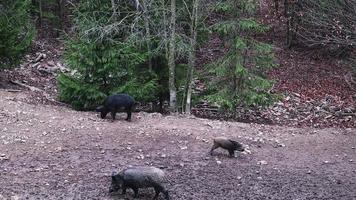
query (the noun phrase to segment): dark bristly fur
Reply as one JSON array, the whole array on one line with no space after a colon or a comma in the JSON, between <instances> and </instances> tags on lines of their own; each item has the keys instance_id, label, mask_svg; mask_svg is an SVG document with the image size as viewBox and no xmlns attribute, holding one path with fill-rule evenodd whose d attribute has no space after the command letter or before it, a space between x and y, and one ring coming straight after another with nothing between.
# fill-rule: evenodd
<instances>
[{"instance_id":1,"label":"dark bristly fur","mask_svg":"<svg viewBox=\"0 0 356 200\"><path fill-rule=\"evenodd\" d=\"M211 156L213 151L214 150L220 147L224 149L228 150L230 156L232 157L234 156L234 152L235 150L240 151L244 151L244 148L239 142L225 138L226 137L216 137L218 138L214 138L214 142L213 146L210 151Z\"/></svg>"},{"instance_id":2,"label":"dark bristly fur","mask_svg":"<svg viewBox=\"0 0 356 200\"><path fill-rule=\"evenodd\" d=\"M116 113L121 111L125 111L127 113L127 117L126 120L129 121L131 120L131 114L133 110L136 103L132 97L126 94L118 94L114 95L111 95L106 98L103 104L103 105L96 107L96 111L101 113L101 118L105 118L108 113L110 112L112 117L112 120L115 120Z\"/></svg>"}]
</instances>

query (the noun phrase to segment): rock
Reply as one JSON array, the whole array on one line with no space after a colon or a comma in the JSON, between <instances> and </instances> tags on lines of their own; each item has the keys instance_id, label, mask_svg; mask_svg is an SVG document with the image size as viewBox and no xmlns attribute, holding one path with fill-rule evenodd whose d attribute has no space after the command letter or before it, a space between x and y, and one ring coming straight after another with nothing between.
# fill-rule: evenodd
<instances>
[{"instance_id":1,"label":"rock","mask_svg":"<svg viewBox=\"0 0 356 200\"><path fill-rule=\"evenodd\" d=\"M311 174L311 170L309 170L308 169L307 174Z\"/></svg>"},{"instance_id":2,"label":"rock","mask_svg":"<svg viewBox=\"0 0 356 200\"><path fill-rule=\"evenodd\" d=\"M256 163L259 165L267 165L267 161L263 160L259 161Z\"/></svg>"},{"instance_id":3,"label":"rock","mask_svg":"<svg viewBox=\"0 0 356 200\"><path fill-rule=\"evenodd\" d=\"M53 60L51 60L47 62L47 65L52 67L55 66L56 66Z\"/></svg>"},{"instance_id":4,"label":"rock","mask_svg":"<svg viewBox=\"0 0 356 200\"><path fill-rule=\"evenodd\" d=\"M20 200L20 197L17 195L13 195L15 196L11 196L11 200Z\"/></svg>"},{"instance_id":5,"label":"rock","mask_svg":"<svg viewBox=\"0 0 356 200\"><path fill-rule=\"evenodd\" d=\"M135 158L143 160L145 157L145 156L141 154L142 155L140 155Z\"/></svg>"},{"instance_id":6,"label":"rock","mask_svg":"<svg viewBox=\"0 0 356 200\"><path fill-rule=\"evenodd\" d=\"M258 180L262 180L263 178L259 176L260 177L257 177Z\"/></svg>"},{"instance_id":7,"label":"rock","mask_svg":"<svg viewBox=\"0 0 356 200\"><path fill-rule=\"evenodd\" d=\"M39 54L33 62L36 63L40 61L41 60L46 57L45 54L39 53Z\"/></svg>"},{"instance_id":8,"label":"rock","mask_svg":"<svg viewBox=\"0 0 356 200\"><path fill-rule=\"evenodd\" d=\"M38 63L33 64L32 67L33 68L34 68L38 69L40 65L39 61Z\"/></svg>"},{"instance_id":9,"label":"rock","mask_svg":"<svg viewBox=\"0 0 356 200\"><path fill-rule=\"evenodd\" d=\"M286 145L282 143L278 143L277 146L280 147L285 147Z\"/></svg>"},{"instance_id":10,"label":"rock","mask_svg":"<svg viewBox=\"0 0 356 200\"><path fill-rule=\"evenodd\" d=\"M242 152L240 153L242 154L246 154L244 155L248 154L252 154L252 152L248 149L244 148L246 149Z\"/></svg>"},{"instance_id":11,"label":"rock","mask_svg":"<svg viewBox=\"0 0 356 200\"><path fill-rule=\"evenodd\" d=\"M223 163L222 162L218 160L216 161L218 165L219 163L219 165Z\"/></svg>"},{"instance_id":12,"label":"rock","mask_svg":"<svg viewBox=\"0 0 356 200\"><path fill-rule=\"evenodd\" d=\"M300 98L302 96L300 94L293 92L292 94L297 97Z\"/></svg>"}]
</instances>

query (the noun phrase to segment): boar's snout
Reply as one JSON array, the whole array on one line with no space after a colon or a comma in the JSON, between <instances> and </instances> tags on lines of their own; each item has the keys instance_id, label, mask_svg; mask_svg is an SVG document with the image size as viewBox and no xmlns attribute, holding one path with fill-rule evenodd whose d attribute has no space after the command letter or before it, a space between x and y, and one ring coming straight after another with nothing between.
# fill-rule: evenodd
<instances>
[{"instance_id":1,"label":"boar's snout","mask_svg":"<svg viewBox=\"0 0 356 200\"><path fill-rule=\"evenodd\" d=\"M116 177L116 176L120 176L115 174L117 173L113 172L111 177L112 179L111 184L109 188L109 193L115 192L119 190L120 188L120 181L121 181L120 177Z\"/></svg>"},{"instance_id":2,"label":"boar's snout","mask_svg":"<svg viewBox=\"0 0 356 200\"><path fill-rule=\"evenodd\" d=\"M241 145L238 145L236 149L238 151L242 152L246 149Z\"/></svg>"},{"instance_id":3,"label":"boar's snout","mask_svg":"<svg viewBox=\"0 0 356 200\"><path fill-rule=\"evenodd\" d=\"M96 112L100 112L103 111L104 107L103 106L99 106L96 108Z\"/></svg>"},{"instance_id":4,"label":"boar's snout","mask_svg":"<svg viewBox=\"0 0 356 200\"><path fill-rule=\"evenodd\" d=\"M118 191L120 188L120 186L114 183L113 182L109 189L109 193L112 193Z\"/></svg>"}]
</instances>

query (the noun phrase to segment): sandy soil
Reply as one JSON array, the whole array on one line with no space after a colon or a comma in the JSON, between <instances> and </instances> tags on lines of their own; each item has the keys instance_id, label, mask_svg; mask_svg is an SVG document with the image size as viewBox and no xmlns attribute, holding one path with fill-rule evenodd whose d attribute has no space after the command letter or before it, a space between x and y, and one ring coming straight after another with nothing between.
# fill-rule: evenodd
<instances>
[{"instance_id":1,"label":"sandy soil","mask_svg":"<svg viewBox=\"0 0 356 200\"><path fill-rule=\"evenodd\" d=\"M130 190L126 195L115 194L111 196L108 192L111 172L119 170L129 165L152 165L160 167L166 171L169 181L166 185L170 192L172 199L257 199L292 199L296 200L317 199L356 199L356 129L329 129L294 128L216 121L183 116L163 116L159 114L134 113L132 122L123 121L125 114L119 115L119 119L111 123L109 119L102 120L94 112L77 112L65 107L46 105L33 105L24 103L27 97L25 93L10 93L0 90L0 199L132 199L134 193ZM222 135L233 138L248 146L248 152L240 153L234 158L229 158L226 151L216 150L213 156L208 155L213 137ZM139 199L152 199L154 194L153 189L140 189Z\"/></svg>"}]
</instances>

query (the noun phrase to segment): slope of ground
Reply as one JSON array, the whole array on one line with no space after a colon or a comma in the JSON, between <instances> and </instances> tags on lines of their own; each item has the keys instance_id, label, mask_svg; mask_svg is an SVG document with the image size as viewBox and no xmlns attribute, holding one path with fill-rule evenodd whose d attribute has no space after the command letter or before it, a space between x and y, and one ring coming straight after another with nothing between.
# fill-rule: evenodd
<instances>
[{"instance_id":1,"label":"slope of ground","mask_svg":"<svg viewBox=\"0 0 356 200\"><path fill-rule=\"evenodd\" d=\"M123 196L119 194L109 195L108 190L111 172L119 170L129 165L152 165L162 167L167 172L170 182L167 186L173 199L257 199L328 199L347 200L356 198L356 129L330 129L293 128L215 121L191 117L175 116L164 117L158 114L134 113L132 123L123 120L124 115L120 115L119 120L112 122L108 119L101 120L94 112L77 112L64 107L45 105L36 105L24 103L28 97L25 93L11 93L0 91L0 199L132 199L132 191ZM237 139L248 146L248 152L239 154L234 158L227 158L227 152L217 149L213 157L207 154L213 137L222 135ZM144 189L140 191L139 199L152 199L154 190Z\"/></svg>"},{"instance_id":2,"label":"slope of ground","mask_svg":"<svg viewBox=\"0 0 356 200\"><path fill-rule=\"evenodd\" d=\"M275 15L274 4L277 1L267 0L262 0L260 5L260 9L258 13L258 20L271 28L266 34L256 36L257 40L274 45L277 67L268 72L269 79L276 81L271 91L284 97L280 101L266 109L238 109L236 117L230 114L211 112L212 108L204 109L197 109L193 110L194 114L200 117L219 119L242 121L250 121L258 123L264 123L297 127L356 127L356 85L350 79L352 71L348 65L347 59L334 57L320 49L308 50L302 47L296 47L288 48L286 44L286 18L282 16L283 8L279 8L279 13ZM202 74L206 73L205 65L210 63L222 57L227 51L222 40L216 35L212 35L208 42L203 44L197 53L197 65L198 73ZM212 18L214 22L218 19Z\"/></svg>"},{"instance_id":3,"label":"slope of ground","mask_svg":"<svg viewBox=\"0 0 356 200\"><path fill-rule=\"evenodd\" d=\"M298 48L287 49L285 43L285 28L282 16L275 16L271 0L263 0L260 7L259 18L263 23L271 27L270 32L257 39L274 45L279 66L269 72L269 77L276 81L272 91L285 96L281 101L266 109L244 109L238 110L238 115L222 113L210 113L211 108L201 110L197 104L193 109L193 114L200 117L229 120L243 121L297 127L340 127L344 128L351 127L356 127L356 88L346 80L350 73L343 60L317 55L321 52L312 51L306 52ZM38 29L38 36L30 51L25 57L23 62L19 67L12 70L0 71L0 88L6 88L12 90L22 89L29 94L26 102L33 104L62 105L58 100L58 95L56 77L58 72L67 70L61 61L64 48L63 41L57 38L57 30L48 21L44 20L42 27ZM204 69L206 65L222 57L227 51L221 38L214 33L206 43L201 46L197 54L197 71L199 75L205 74ZM65 11L64 28L69 32L71 26L69 16L71 6L67 5ZM202 92L205 88L204 83L197 81L196 87ZM210 16L209 23L219 21L219 16ZM33 92L21 87L17 83L24 84L30 87ZM284 8L280 8L278 12L282 12Z\"/></svg>"}]
</instances>

